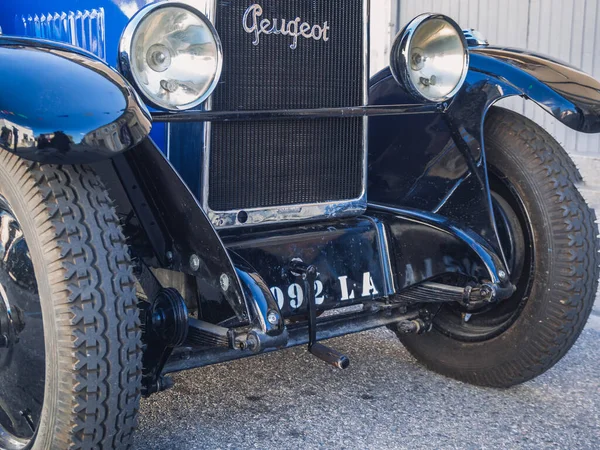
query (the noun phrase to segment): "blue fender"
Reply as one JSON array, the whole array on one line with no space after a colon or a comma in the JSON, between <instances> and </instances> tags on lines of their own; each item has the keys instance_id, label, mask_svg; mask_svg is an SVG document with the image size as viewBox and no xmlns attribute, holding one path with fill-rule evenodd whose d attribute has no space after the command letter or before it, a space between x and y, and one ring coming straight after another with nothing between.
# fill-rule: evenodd
<instances>
[{"instance_id":1,"label":"blue fender","mask_svg":"<svg viewBox=\"0 0 600 450\"><path fill-rule=\"evenodd\" d=\"M600 82L589 75L567 64L542 55L527 51L507 48L482 46L471 49L471 57L470 66L472 70L487 74L512 86L521 95L535 102L565 125L577 131L588 133L600 133Z\"/></svg>"},{"instance_id":2,"label":"blue fender","mask_svg":"<svg viewBox=\"0 0 600 450\"><path fill-rule=\"evenodd\" d=\"M92 54L71 45L35 39L0 36L0 142L0 147L27 159L43 163L69 164L94 162L114 156L140 143L148 134L151 128L151 121L149 113L132 88L118 73Z\"/></svg>"}]
</instances>

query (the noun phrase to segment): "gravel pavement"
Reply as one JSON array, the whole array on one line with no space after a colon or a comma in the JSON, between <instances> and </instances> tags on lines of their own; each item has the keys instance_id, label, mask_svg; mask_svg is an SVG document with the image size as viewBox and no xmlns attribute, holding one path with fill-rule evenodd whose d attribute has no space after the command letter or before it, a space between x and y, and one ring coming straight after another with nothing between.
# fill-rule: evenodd
<instances>
[{"instance_id":1,"label":"gravel pavement","mask_svg":"<svg viewBox=\"0 0 600 450\"><path fill-rule=\"evenodd\" d=\"M142 401L140 426L135 443L135 449L193 449L258 448L262 449L297 448L307 449L468 448L561 448L600 449L600 308L597 307L576 345L555 367L535 380L507 390L474 387L427 371L411 357L390 331L377 330L331 340L329 345L351 356L351 367L345 371L335 370L298 348L191 371L175 376L175 388Z\"/></svg>"}]
</instances>

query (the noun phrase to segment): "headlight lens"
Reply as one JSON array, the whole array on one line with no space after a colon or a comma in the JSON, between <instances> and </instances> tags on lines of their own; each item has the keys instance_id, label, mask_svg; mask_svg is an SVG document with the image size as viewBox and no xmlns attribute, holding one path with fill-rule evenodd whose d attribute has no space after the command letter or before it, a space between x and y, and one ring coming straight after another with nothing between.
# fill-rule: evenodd
<instances>
[{"instance_id":1,"label":"headlight lens","mask_svg":"<svg viewBox=\"0 0 600 450\"><path fill-rule=\"evenodd\" d=\"M131 20L121 38L119 63L121 70L137 88L146 101L155 107L172 110L183 110L192 108L200 104L212 93L220 77L222 64L222 53L220 40L216 31L208 19L201 13L188 5L171 2L152 4L138 12Z\"/></svg>"},{"instance_id":2,"label":"headlight lens","mask_svg":"<svg viewBox=\"0 0 600 450\"><path fill-rule=\"evenodd\" d=\"M467 45L462 31L453 20L443 15L423 14L414 19L398 34L392 48L391 57L391 69L396 80L407 88L409 92L419 98L435 102L442 102L450 99L459 91L463 84L468 71L469 57Z\"/></svg>"}]
</instances>

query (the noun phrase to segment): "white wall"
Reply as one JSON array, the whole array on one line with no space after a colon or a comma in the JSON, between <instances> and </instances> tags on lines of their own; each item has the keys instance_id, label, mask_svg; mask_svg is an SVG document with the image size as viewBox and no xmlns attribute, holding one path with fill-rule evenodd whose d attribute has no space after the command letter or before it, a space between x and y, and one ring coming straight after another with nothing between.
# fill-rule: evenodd
<instances>
[{"instance_id":1,"label":"white wall","mask_svg":"<svg viewBox=\"0 0 600 450\"><path fill-rule=\"evenodd\" d=\"M394 37L397 32L397 10L398 4L396 0L371 0L370 23L371 23L370 32L371 34L370 63L371 76L388 65L390 47Z\"/></svg>"}]
</instances>

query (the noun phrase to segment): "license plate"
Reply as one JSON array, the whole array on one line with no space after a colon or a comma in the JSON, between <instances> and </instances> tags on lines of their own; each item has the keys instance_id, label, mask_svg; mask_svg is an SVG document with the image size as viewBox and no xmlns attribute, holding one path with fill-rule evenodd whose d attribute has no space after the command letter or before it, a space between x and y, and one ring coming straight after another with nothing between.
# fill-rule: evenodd
<instances>
[{"instance_id":1,"label":"license plate","mask_svg":"<svg viewBox=\"0 0 600 450\"><path fill-rule=\"evenodd\" d=\"M317 267L318 275L314 286L316 297L316 303L319 309L330 309L362 302L386 296L391 293L389 263L384 257L385 253L381 240L382 225L376 221L369 218L359 218L346 221L343 226L330 226L322 224L258 234L247 240L226 241L227 249L241 255L263 277L277 301L284 316L291 316L304 313L307 307L307 294L304 282L301 276L289 270L292 261L298 261Z\"/></svg>"}]
</instances>

